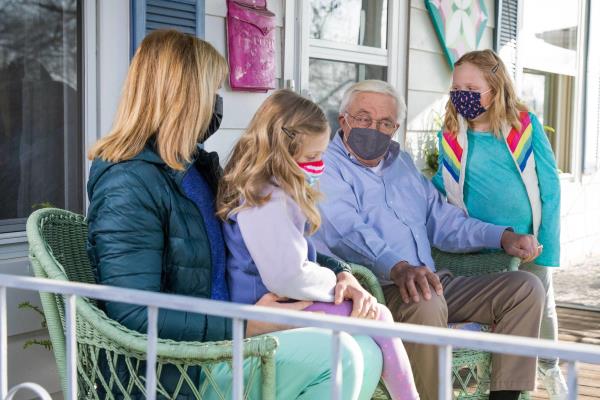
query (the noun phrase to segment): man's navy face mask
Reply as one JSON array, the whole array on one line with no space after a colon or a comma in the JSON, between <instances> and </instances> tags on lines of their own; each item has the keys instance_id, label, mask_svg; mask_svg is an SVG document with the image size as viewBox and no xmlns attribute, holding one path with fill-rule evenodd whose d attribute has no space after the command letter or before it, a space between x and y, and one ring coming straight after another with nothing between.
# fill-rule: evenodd
<instances>
[{"instance_id":1,"label":"man's navy face mask","mask_svg":"<svg viewBox=\"0 0 600 400\"><path fill-rule=\"evenodd\" d=\"M375 160L385 155L388 150L391 140L391 136L383 133L375 129L367 128L351 128L347 140L348 145L357 156L366 161Z\"/></svg>"},{"instance_id":2,"label":"man's navy face mask","mask_svg":"<svg viewBox=\"0 0 600 400\"><path fill-rule=\"evenodd\" d=\"M212 116L206 132L202 140L204 142L211 136L219 129L223 116L223 97L217 94L215 100Z\"/></svg>"},{"instance_id":3,"label":"man's navy face mask","mask_svg":"<svg viewBox=\"0 0 600 400\"><path fill-rule=\"evenodd\" d=\"M450 99L458 113L468 120L475 119L487 110L481 105L481 96L491 90L481 93L476 91L460 90L454 90L450 91Z\"/></svg>"}]
</instances>

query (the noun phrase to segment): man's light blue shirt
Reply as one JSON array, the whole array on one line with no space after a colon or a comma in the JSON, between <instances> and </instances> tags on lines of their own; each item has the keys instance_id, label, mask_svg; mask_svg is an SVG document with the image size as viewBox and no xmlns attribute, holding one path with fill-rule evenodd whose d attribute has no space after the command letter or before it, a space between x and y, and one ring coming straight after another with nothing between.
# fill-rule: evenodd
<instances>
[{"instance_id":1,"label":"man's light blue shirt","mask_svg":"<svg viewBox=\"0 0 600 400\"><path fill-rule=\"evenodd\" d=\"M485 248L500 248L501 236L508 227L489 224L467 216L461 209L447 203L430 182L418 172L409 154L400 150L398 143L393 141L380 169L376 172L358 162L347 150L338 131L324 155L325 171L321 178L319 188L325 194L320 204L322 224L314 239L318 250L326 254L332 254L347 261L362 264L370 268L383 284L390 283L390 272L393 266L403 260L414 266L425 265L435 272L435 266L431 253L431 246L450 252L464 252L475 251Z\"/></svg>"}]
</instances>

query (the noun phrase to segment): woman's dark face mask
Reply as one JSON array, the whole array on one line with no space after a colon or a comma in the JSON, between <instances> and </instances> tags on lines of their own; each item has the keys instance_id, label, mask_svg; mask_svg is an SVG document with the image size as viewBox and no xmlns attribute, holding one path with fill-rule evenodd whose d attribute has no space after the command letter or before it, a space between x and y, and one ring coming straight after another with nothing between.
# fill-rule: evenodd
<instances>
[{"instance_id":1,"label":"woman's dark face mask","mask_svg":"<svg viewBox=\"0 0 600 400\"><path fill-rule=\"evenodd\" d=\"M207 130L203 136L202 141L203 142L205 141L211 136L219 129L223 116L223 97L217 94L215 100L212 116L209 124Z\"/></svg>"}]
</instances>

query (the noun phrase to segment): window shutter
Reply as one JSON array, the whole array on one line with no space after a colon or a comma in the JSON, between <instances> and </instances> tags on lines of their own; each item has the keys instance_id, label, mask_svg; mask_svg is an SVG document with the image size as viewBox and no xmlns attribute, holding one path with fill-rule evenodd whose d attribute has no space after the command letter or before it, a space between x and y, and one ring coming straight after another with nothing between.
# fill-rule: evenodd
<instances>
[{"instance_id":1,"label":"window shutter","mask_svg":"<svg viewBox=\"0 0 600 400\"><path fill-rule=\"evenodd\" d=\"M494 47L496 52L498 53L506 65L509 72L514 78L517 72L517 36L518 32L519 0L497 0L496 5L496 31Z\"/></svg>"},{"instance_id":2,"label":"window shutter","mask_svg":"<svg viewBox=\"0 0 600 400\"><path fill-rule=\"evenodd\" d=\"M145 36L150 32L157 29L173 29L202 38L204 37L204 0L131 0L132 31L131 38L131 54L133 55L135 51Z\"/></svg>"}]
</instances>

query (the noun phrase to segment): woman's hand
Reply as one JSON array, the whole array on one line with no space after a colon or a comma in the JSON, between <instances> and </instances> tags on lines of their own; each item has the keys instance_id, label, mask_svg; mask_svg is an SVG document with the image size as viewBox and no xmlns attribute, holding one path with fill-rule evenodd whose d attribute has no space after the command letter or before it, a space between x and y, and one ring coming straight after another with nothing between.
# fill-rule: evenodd
<instances>
[{"instance_id":1,"label":"woman's hand","mask_svg":"<svg viewBox=\"0 0 600 400\"><path fill-rule=\"evenodd\" d=\"M377 319L379 316L379 310L378 303L375 297L365 290L351 273L347 272L342 272L337 275L337 283L335 287L335 304L339 304L344 300L352 300L353 304L353 309L351 315L353 317L372 319Z\"/></svg>"},{"instance_id":2,"label":"woman's hand","mask_svg":"<svg viewBox=\"0 0 600 400\"><path fill-rule=\"evenodd\" d=\"M262 296L255 305L269 307L299 311L304 309L313 303L310 301L298 301L287 303L280 302L288 299L278 296L269 292ZM292 328L291 326L260 321L248 320L246 331L246 337L249 337Z\"/></svg>"}]
</instances>

